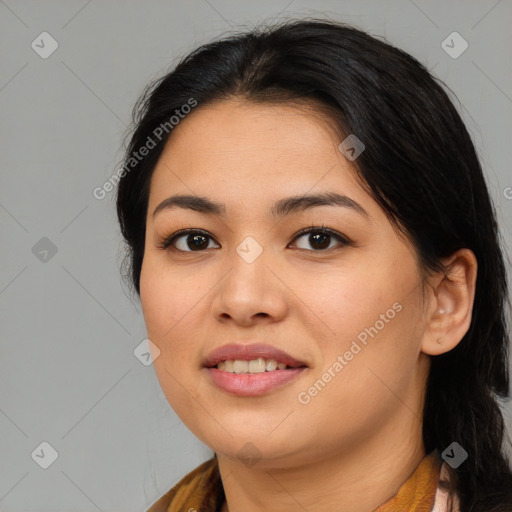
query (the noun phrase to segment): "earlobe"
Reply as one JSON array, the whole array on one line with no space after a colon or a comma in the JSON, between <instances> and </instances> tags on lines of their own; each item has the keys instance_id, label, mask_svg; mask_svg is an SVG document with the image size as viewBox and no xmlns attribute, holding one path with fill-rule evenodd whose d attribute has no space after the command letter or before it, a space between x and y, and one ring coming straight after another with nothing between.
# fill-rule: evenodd
<instances>
[{"instance_id":1,"label":"earlobe","mask_svg":"<svg viewBox=\"0 0 512 512\"><path fill-rule=\"evenodd\" d=\"M468 330L471 323L473 305L476 287L477 265L476 257L471 250L464 248L457 251L443 261L446 269L446 274L437 274L432 280L428 299L431 305L428 315L426 328L421 347L422 352L429 355L438 355L452 350L462 339Z\"/></svg>"}]
</instances>

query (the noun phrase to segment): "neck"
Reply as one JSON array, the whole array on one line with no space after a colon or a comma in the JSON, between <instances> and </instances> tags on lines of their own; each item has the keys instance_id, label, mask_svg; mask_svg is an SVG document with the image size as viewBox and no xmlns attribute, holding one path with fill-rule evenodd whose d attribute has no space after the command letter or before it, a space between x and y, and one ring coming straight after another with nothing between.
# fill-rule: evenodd
<instances>
[{"instance_id":1,"label":"neck","mask_svg":"<svg viewBox=\"0 0 512 512\"><path fill-rule=\"evenodd\" d=\"M330 450L328 454L315 454L315 450L311 450L303 464L286 465L283 461L262 458L253 467L248 467L241 462L217 453L219 468L227 501L224 505L223 512L259 512L263 510L279 510L283 512L302 510L317 512L328 510L349 510L353 512L370 512L377 508L395 495L400 487L416 469L425 455L421 434L421 420L405 407L401 407L397 416L380 429L371 439L365 438L359 445Z\"/></svg>"}]
</instances>

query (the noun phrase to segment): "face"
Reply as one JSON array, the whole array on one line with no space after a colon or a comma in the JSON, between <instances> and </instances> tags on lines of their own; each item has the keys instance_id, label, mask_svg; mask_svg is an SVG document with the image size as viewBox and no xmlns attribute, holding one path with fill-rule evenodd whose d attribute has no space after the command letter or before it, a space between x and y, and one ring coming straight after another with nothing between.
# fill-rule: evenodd
<instances>
[{"instance_id":1,"label":"face","mask_svg":"<svg viewBox=\"0 0 512 512\"><path fill-rule=\"evenodd\" d=\"M144 257L140 283L141 301L149 339L156 346L154 366L163 391L173 409L189 429L215 452L234 459L250 447L268 464L295 464L362 446L371 435L397 424L397 418L414 417L410 410L418 406L426 374L425 357L419 350L425 329L422 312L421 283L416 257L408 243L399 237L376 202L364 191L339 146L342 139L322 117L293 105L256 105L236 99L198 108L175 127L151 179ZM283 350L303 367L251 373L269 361L253 363L249 374L242 375L204 366L211 352L228 344L260 344ZM167 201L172 196L186 196L205 199L213 204ZM272 353L256 350L247 360ZM243 371L243 363L234 363L236 371ZM322 200L306 199L321 194Z\"/></svg>"}]
</instances>

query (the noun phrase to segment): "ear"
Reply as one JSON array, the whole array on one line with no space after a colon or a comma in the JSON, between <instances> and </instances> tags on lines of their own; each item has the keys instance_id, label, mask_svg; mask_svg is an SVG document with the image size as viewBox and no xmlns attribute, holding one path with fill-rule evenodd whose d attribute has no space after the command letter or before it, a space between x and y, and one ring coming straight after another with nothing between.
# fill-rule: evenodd
<instances>
[{"instance_id":1,"label":"ear","mask_svg":"<svg viewBox=\"0 0 512 512\"><path fill-rule=\"evenodd\" d=\"M468 330L471 322L475 291L476 287L477 263L476 257L471 250L465 248L457 251L443 261L446 268L446 274L437 274L431 279L427 298L429 305L427 309L426 327L421 346L422 352L429 355L438 355L450 351L460 342Z\"/></svg>"}]
</instances>

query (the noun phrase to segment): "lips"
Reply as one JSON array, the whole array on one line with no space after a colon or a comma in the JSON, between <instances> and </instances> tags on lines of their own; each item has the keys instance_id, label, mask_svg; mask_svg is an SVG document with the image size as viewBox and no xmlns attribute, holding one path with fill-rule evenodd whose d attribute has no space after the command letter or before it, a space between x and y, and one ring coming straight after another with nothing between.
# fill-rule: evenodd
<instances>
[{"instance_id":1,"label":"lips","mask_svg":"<svg viewBox=\"0 0 512 512\"><path fill-rule=\"evenodd\" d=\"M250 344L237 344L233 343L222 346L210 352L203 362L203 367L212 368L222 361L233 360L244 360L248 361L260 358L267 359L274 359L278 362L281 362L292 368L307 367L306 363L295 358L286 352L270 345L258 343Z\"/></svg>"}]
</instances>

